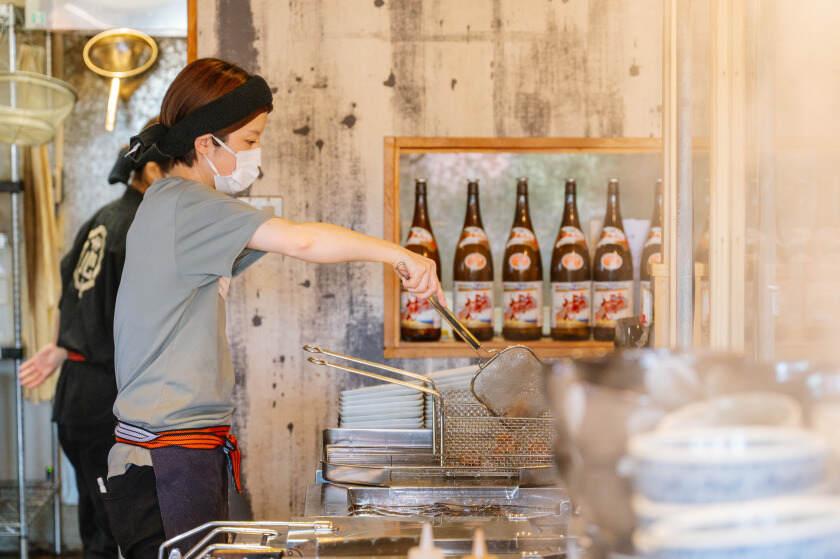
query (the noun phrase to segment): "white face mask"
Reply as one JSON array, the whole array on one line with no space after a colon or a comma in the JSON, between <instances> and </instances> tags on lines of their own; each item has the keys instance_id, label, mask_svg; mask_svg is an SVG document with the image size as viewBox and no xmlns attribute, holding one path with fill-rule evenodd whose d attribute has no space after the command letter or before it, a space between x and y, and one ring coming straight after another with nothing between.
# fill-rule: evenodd
<instances>
[{"instance_id":1,"label":"white face mask","mask_svg":"<svg viewBox=\"0 0 840 559\"><path fill-rule=\"evenodd\" d=\"M236 194L250 187L260 175L261 157L261 149L258 148L236 152L216 137L211 137L224 149L234 156L236 160L235 168L230 175L222 176L209 158L205 157L214 174L214 183L217 190L230 195Z\"/></svg>"}]
</instances>

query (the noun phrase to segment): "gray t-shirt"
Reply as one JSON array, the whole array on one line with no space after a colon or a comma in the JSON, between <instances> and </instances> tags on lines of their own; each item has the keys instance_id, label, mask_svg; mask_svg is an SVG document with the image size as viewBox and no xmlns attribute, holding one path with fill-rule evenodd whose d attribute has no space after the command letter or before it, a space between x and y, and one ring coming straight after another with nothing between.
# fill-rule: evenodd
<instances>
[{"instance_id":1,"label":"gray t-shirt","mask_svg":"<svg viewBox=\"0 0 840 559\"><path fill-rule=\"evenodd\" d=\"M114 324L115 358L118 394L113 410L119 420L156 432L173 429L196 428L229 424L233 412L232 395L234 379L220 364L223 359L229 360L226 344L219 344L218 329L224 318L224 306L218 291L218 278L238 274L264 254L245 247L256 230L271 217L271 209L260 210L199 183L176 177L156 181L146 192L127 236L127 254L117 299ZM122 474L130 464L151 465L151 458L147 449L116 443L109 456L109 477Z\"/></svg>"}]
</instances>

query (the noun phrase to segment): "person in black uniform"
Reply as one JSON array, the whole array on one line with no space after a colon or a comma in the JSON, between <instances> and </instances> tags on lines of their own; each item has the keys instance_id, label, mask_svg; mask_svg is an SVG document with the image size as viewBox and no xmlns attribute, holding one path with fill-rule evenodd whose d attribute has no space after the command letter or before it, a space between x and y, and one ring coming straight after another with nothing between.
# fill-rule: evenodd
<instances>
[{"instance_id":1,"label":"person in black uniform","mask_svg":"<svg viewBox=\"0 0 840 559\"><path fill-rule=\"evenodd\" d=\"M163 176L159 163L152 161L134 170L132 161L124 156L124 147L109 176L109 184L122 183L128 185L123 196L99 209L79 230L71 250L61 261L62 295L59 305L60 321L57 342L46 345L21 365L20 382L25 387L34 389L61 367L54 400L53 419L57 423L60 445L75 469L79 496L78 520L85 558L116 558L118 553L101 497L107 475L109 450L114 443L115 418L112 409L117 393L114 365L113 321L116 298L125 258L127 232L148 186Z\"/></svg>"}]
</instances>

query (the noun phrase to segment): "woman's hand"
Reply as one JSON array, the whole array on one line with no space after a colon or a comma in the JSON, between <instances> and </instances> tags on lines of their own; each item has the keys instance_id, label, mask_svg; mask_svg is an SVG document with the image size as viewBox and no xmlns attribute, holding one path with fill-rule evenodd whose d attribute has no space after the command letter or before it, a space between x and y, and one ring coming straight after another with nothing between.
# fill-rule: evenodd
<instances>
[{"instance_id":1,"label":"woman's hand","mask_svg":"<svg viewBox=\"0 0 840 559\"><path fill-rule=\"evenodd\" d=\"M430 259L409 251L405 250L399 261L393 264L406 290L422 299L426 299L435 294L441 305L446 305L446 300L437 276L436 263Z\"/></svg>"},{"instance_id":2,"label":"woman's hand","mask_svg":"<svg viewBox=\"0 0 840 559\"><path fill-rule=\"evenodd\" d=\"M58 369L67 358L67 350L51 343L41 348L34 356L24 362L21 366L19 376L20 383L23 387L32 389L38 387Z\"/></svg>"}]
</instances>

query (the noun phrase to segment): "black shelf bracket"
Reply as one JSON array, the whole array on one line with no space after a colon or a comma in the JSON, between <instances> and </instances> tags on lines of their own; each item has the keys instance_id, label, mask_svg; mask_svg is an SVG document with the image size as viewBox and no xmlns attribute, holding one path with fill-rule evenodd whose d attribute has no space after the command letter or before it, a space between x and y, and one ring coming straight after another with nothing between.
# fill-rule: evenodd
<instances>
[{"instance_id":1,"label":"black shelf bracket","mask_svg":"<svg viewBox=\"0 0 840 559\"><path fill-rule=\"evenodd\" d=\"M24 355L24 347L16 348L18 347L0 347L0 359L6 360L7 359L23 359Z\"/></svg>"},{"instance_id":2,"label":"black shelf bracket","mask_svg":"<svg viewBox=\"0 0 840 559\"><path fill-rule=\"evenodd\" d=\"M15 193L21 193L24 189L24 185L23 181L0 181L0 192Z\"/></svg>"}]
</instances>

